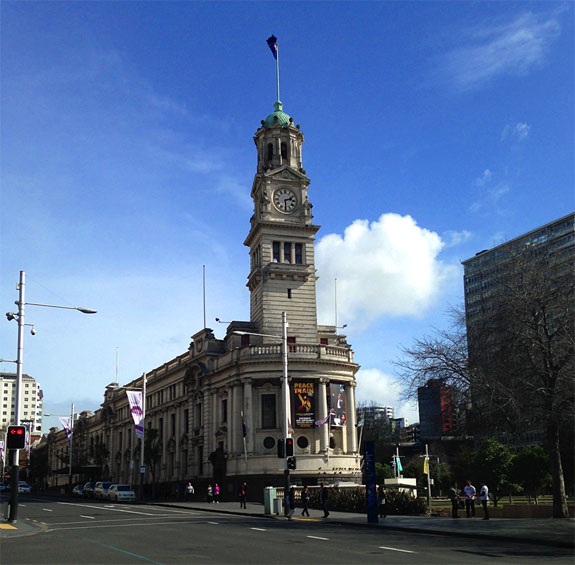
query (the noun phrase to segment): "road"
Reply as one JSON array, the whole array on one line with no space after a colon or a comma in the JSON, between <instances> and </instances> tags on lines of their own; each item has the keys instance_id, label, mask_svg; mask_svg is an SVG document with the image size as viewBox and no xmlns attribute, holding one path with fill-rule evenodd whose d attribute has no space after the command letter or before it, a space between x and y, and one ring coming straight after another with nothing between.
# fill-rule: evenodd
<instances>
[{"instance_id":1,"label":"road","mask_svg":"<svg viewBox=\"0 0 575 565\"><path fill-rule=\"evenodd\" d=\"M407 564L436 563L441 564L458 563L574 563L572 550L497 541L466 539L459 537L397 532L337 525L319 521L291 521L179 509L148 505L121 505L98 501L58 501L51 499L31 496L21 498L19 521L28 519L41 527L39 534L3 539L2 544L2 561L3 565L68 564L167 564L226 563L297 564L317 563L336 564L396 563Z\"/></svg>"}]
</instances>

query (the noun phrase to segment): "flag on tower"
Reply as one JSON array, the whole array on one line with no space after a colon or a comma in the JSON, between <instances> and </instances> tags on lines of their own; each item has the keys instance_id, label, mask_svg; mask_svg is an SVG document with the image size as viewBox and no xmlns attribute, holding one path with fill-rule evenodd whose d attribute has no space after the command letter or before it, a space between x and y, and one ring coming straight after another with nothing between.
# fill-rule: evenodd
<instances>
[{"instance_id":1,"label":"flag on tower","mask_svg":"<svg viewBox=\"0 0 575 565\"><path fill-rule=\"evenodd\" d=\"M278 53L277 38L273 35L267 39L267 43L275 59L277 60Z\"/></svg>"}]
</instances>

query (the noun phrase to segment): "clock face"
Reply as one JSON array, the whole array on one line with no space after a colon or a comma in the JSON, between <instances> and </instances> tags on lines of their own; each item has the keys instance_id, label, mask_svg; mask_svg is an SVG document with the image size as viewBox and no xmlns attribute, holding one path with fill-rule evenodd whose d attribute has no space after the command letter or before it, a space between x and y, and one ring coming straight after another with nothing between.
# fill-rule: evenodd
<instances>
[{"instance_id":1,"label":"clock face","mask_svg":"<svg viewBox=\"0 0 575 565\"><path fill-rule=\"evenodd\" d=\"M282 212L290 212L294 210L297 204L297 199L295 193L288 189L284 188L275 191L273 200L276 207Z\"/></svg>"}]
</instances>

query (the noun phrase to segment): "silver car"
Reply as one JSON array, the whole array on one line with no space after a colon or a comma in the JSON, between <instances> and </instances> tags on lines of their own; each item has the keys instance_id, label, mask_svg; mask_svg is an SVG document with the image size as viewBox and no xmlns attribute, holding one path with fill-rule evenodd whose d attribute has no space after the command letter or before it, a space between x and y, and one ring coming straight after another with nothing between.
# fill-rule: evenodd
<instances>
[{"instance_id":1,"label":"silver car","mask_svg":"<svg viewBox=\"0 0 575 565\"><path fill-rule=\"evenodd\" d=\"M123 484L112 484L108 491L108 499L112 501L121 502L135 502L136 498L135 492L131 489L129 485Z\"/></svg>"}]
</instances>

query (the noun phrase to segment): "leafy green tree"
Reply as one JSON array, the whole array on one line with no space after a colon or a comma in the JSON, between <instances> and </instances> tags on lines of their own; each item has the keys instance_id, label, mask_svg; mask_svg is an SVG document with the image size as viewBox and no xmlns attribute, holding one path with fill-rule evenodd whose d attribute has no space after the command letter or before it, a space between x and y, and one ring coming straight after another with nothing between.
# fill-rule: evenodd
<instances>
[{"instance_id":1,"label":"leafy green tree","mask_svg":"<svg viewBox=\"0 0 575 565\"><path fill-rule=\"evenodd\" d=\"M534 497L537 504L537 497L543 488L551 483L551 476L549 470L550 464L549 457L545 451L541 446L527 446L514 458L511 472L514 478L524 489L528 494L529 498Z\"/></svg>"},{"instance_id":2,"label":"leafy green tree","mask_svg":"<svg viewBox=\"0 0 575 565\"><path fill-rule=\"evenodd\" d=\"M375 464L376 480L378 484L384 484L385 479L394 478L395 474L393 468L388 464L384 464L377 462Z\"/></svg>"},{"instance_id":3,"label":"leafy green tree","mask_svg":"<svg viewBox=\"0 0 575 565\"><path fill-rule=\"evenodd\" d=\"M476 468L472 476L476 482L483 481L488 485L490 492L493 496L494 507L498 501L505 492L509 492L513 487L511 471L514 457L510 449L494 439L487 439L481 443L475 457L475 462Z\"/></svg>"}]
</instances>

